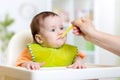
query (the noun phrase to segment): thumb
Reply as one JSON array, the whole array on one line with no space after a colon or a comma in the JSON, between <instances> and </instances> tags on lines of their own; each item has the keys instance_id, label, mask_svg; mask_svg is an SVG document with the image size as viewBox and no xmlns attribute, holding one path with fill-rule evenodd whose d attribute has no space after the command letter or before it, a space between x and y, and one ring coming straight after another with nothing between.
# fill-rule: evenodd
<instances>
[{"instance_id":1,"label":"thumb","mask_svg":"<svg viewBox=\"0 0 120 80\"><path fill-rule=\"evenodd\" d=\"M39 63L39 66L41 66L45 65L45 62L41 62L43 63Z\"/></svg>"},{"instance_id":2,"label":"thumb","mask_svg":"<svg viewBox=\"0 0 120 80\"><path fill-rule=\"evenodd\" d=\"M72 65L67 66L67 68L72 68L73 67L73 63Z\"/></svg>"},{"instance_id":3,"label":"thumb","mask_svg":"<svg viewBox=\"0 0 120 80\"><path fill-rule=\"evenodd\" d=\"M79 20L75 20L71 22L72 25L77 27L81 26L81 23L83 23L81 19L77 19Z\"/></svg>"}]
</instances>

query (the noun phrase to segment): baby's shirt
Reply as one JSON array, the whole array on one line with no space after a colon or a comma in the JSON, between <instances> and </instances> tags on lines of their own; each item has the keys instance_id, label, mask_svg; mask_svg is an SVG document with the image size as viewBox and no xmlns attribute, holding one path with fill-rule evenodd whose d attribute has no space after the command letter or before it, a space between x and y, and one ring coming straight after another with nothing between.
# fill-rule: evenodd
<instances>
[{"instance_id":1,"label":"baby's shirt","mask_svg":"<svg viewBox=\"0 0 120 80\"><path fill-rule=\"evenodd\" d=\"M22 66L23 63L27 62L32 61L32 58L28 48L24 50L19 56L16 61L16 66Z\"/></svg>"}]
</instances>

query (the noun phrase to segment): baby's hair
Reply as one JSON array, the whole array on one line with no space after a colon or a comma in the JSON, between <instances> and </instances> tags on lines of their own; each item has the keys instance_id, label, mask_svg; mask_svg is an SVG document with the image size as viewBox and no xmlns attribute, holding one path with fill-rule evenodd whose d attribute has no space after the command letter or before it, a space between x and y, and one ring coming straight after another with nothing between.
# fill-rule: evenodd
<instances>
[{"instance_id":1,"label":"baby's hair","mask_svg":"<svg viewBox=\"0 0 120 80\"><path fill-rule=\"evenodd\" d=\"M47 11L43 11L45 12L42 12L36 15L32 20L31 25L30 25L33 38L36 43L37 41L35 39L35 35L39 33L40 31L40 26L44 26L43 23L44 19L50 16L59 16L59 15L53 12Z\"/></svg>"}]
</instances>

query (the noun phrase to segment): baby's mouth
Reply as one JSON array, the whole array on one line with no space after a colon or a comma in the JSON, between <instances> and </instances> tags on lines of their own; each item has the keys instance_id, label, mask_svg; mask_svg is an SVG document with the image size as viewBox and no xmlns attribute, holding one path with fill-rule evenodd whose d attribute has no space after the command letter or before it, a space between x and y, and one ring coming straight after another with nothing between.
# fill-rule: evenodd
<instances>
[{"instance_id":1,"label":"baby's mouth","mask_svg":"<svg viewBox=\"0 0 120 80\"><path fill-rule=\"evenodd\" d=\"M62 38L60 38L60 37L56 39L58 40Z\"/></svg>"},{"instance_id":2,"label":"baby's mouth","mask_svg":"<svg viewBox=\"0 0 120 80\"><path fill-rule=\"evenodd\" d=\"M61 36L56 39L58 40L63 39Z\"/></svg>"}]
</instances>

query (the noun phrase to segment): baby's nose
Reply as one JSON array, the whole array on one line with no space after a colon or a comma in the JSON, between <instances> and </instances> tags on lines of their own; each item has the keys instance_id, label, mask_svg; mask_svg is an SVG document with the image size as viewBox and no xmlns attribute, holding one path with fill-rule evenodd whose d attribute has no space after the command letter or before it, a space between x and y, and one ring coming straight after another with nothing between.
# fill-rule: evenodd
<instances>
[{"instance_id":1,"label":"baby's nose","mask_svg":"<svg viewBox=\"0 0 120 80\"><path fill-rule=\"evenodd\" d=\"M58 35L62 35L64 31L60 31L59 30Z\"/></svg>"}]
</instances>

